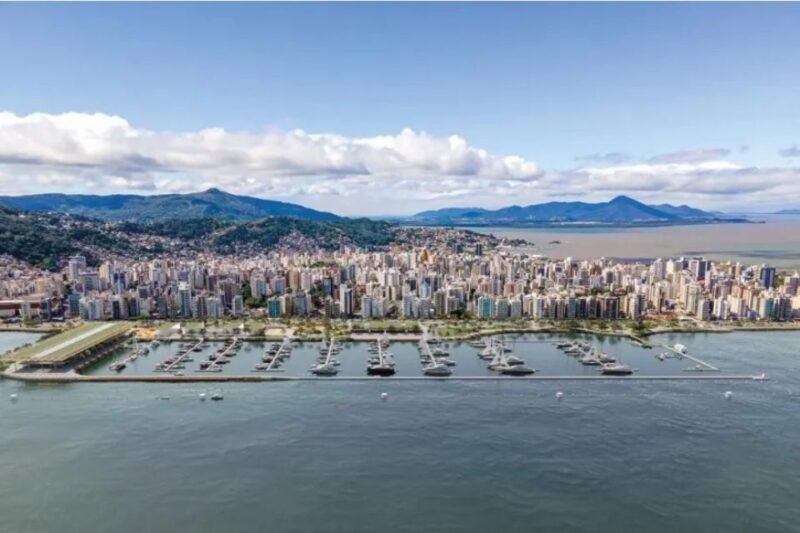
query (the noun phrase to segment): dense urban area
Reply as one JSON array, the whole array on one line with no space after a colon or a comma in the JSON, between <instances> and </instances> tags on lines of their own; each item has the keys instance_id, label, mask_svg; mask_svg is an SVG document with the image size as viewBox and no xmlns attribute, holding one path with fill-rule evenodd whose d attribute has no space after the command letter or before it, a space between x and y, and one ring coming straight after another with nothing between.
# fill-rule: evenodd
<instances>
[{"instance_id":1,"label":"dense urban area","mask_svg":"<svg viewBox=\"0 0 800 533\"><path fill-rule=\"evenodd\" d=\"M688 317L705 321L790 321L800 314L800 274L778 272L774 266L719 263L695 256L628 263L602 259L556 259L530 254L530 248L461 230L429 228L403 231L407 234L388 245L363 247L338 242L333 246L319 246L296 233L264 253L252 244L233 253L198 248L146 258L127 257L110 252L88 261L86 255L74 254L59 268L48 270L8 256L0 258L0 316L8 323L80 318L86 320L187 319L219 319L225 317L409 318L413 319L454 318L495 319L529 318L536 320L598 319L602 320Z\"/></svg>"}]
</instances>

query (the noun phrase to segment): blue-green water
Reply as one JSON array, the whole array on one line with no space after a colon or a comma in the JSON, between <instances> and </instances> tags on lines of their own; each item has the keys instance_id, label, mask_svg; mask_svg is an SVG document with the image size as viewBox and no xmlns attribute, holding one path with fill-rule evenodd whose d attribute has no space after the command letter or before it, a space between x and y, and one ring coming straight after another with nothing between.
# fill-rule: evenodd
<instances>
[{"instance_id":1,"label":"blue-green water","mask_svg":"<svg viewBox=\"0 0 800 533\"><path fill-rule=\"evenodd\" d=\"M80 384L47 387L0 380L0 499L4 532L151 531L536 531L797 531L800 518L797 496L800 492L800 333L742 333L662 336L660 342L681 342L727 372L768 373L769 382L527 382L389 381L226 384L223 402L198 401L204 386L164 384ZM653 353L622 343L612 349L642 371L657 366ZM530 365L554 372L547 362L532 349L526 356ZM7 399L12 392L20 396L15 404ZM555 400L557 390L566 393L562 401Z\"/></svg>"},{"instance_id":2,"label":"blue-green water","mask_svg":"<svg viewBox=\"0 0 800 533\"><path fill-rule=\"evenodd\" d=\"M491 233L499 237L520 238L534 243L533 252L557 258L573 257L582 259L604 257L628 260L651 260L657 257L661 258L701 255L716 261L737 261L747 264L769 263L783 269L792 270L800 268L800 216L755 215L750 218L764 223L755 224L719 224L653 227L543 227L539 228L487 227L469 228L482 233Z\"/></svg>"},{"instance_id":3,"label":"blue-green water","mask_svg":"<svg viewBox=\"0 0 800 533\"><path fill-rule=\"evenodd\" d=\"M0 331L0 355L11 351L16 348L26 344L32 343L41 338L42 334L23 332L17 332L9 333Z\"/></svg>"}]
</instances>

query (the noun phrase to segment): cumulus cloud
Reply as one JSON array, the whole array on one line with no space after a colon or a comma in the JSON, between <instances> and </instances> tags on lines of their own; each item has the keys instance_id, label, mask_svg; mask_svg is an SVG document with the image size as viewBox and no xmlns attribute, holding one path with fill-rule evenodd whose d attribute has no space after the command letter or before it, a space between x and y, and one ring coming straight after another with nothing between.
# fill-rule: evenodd
<instances>
[{"instance_id":1,"label":"cumulus cloud","mask_svg":"<svg viewBox=\"0 0 800 533\"><path fill-rule=\"evenodd\" d=\"M649 162L656 164L687 163L695 163L713 160L728 156L731 150L724 148L714 148L712 149L700 149L681 151L662 154L650 158Z\"/></svg>"},{"instance_id":2,"label":"cumulus cloud","mask_svg":"<svg viewBox=\"0 0 800 533\"><path fill-rule=\"evenodd\" d=\"M644 163L620 166L592 167L578 169L555 176L548 176L548 180L561 182L564 191L576 191L602 196L607 196L623 192L660 201L700 201L701 205L736 205L746 207L754 202L777 204L785 202L786 197L800 197L800 168L747 166L727 161L706 161L698 163L682 163L660 164Z\"/></svg>"},{"instance_id":3,"label":"cumulus cloud","mask_svg":"<svg viewBox=\"0 0 800 533\"><path fill-rule=\"evenodd\" d=\"M436 137L406 128L396 135L359 138L330 134L315 134L302 131L233 132L218 128L187 132L154 131L133 126L122 117L103 114L68 113L60 114L37 113L23 116L4 111L0 115L0 187L10 193L70 189L101 192L127 190L186 191L215 186L234 192L267 196L290 196L319 194L346 195L365 190L394 191L402 197L434 198L495 190L499 193L533 187L543 175L537 164L518 156L500 156L470 145L460 136Z\"/></svg>"},{"instance_id":4,"label":"cumulus cloud","mask_svg":"<svg viewBox=\"0 0 800 533\"><path fill-rule=\"evenodd\" d=\"M438 137L406 128L396 134L371 137L349 137L328 133L308 133L303 130L247 132L211 128L188 132L157 131L134 126L121 116L79 113L17 115L0 111L0 194L23 194L52 191L94 193L131 192L185 192L217 187L235 193L285 199L346 214L390 214L447 206L479 205L493 207L557 199L605 200L617 194L628 194L646 201L689 203L706 208L745 207L752 204L782 206L800 196L800 169L790 165L766 167L747 165L732 160L743 156L722 148L689 150L656 156L638 163L622 152L596 153L578 157L579 168L543 172L536 163L519 156L493 154L471 145L460 136ZM800 157L800 149L792 147L780 151L784 157Z\"/></svg>"}]
</instances>

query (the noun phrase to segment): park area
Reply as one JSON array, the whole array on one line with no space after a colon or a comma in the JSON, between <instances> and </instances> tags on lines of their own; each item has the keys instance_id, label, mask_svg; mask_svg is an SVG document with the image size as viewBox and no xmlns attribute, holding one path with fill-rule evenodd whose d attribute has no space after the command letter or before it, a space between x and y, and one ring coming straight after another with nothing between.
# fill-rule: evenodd
<instances>
[{"instance_id":1,"label":"park area","mask_svg":"<svg viewBox=\"0 0 800 533\"><path fill-rule=\"evenodd\" d=\"M8 359L16 362L27 361L35 361L41 363L65 363L75 356L124 333L130 329L130 325L126 323L112 322L93 322L83 324L58 334L46 338L38 342L22 347L8 355Z\"/></svg>"}]
</instances>

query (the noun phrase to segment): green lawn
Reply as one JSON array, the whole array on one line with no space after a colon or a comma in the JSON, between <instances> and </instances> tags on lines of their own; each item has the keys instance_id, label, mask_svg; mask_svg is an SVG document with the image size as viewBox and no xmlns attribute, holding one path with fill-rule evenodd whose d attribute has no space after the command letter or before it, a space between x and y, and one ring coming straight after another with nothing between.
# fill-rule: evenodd
<instances>
[{"instance_id":1,"label":"green lawn","mask_svg":"<svg viewBox=\"0 0 800 533\"><path fill-rule=\"evenodd\" d=\"M22 347L11 354L10 358L17 361L32 359L49 362L57 362L64 361L85 350L112 338L129 329L130 325L125 323L91 322L81 325L27 346Z\"/></svg>"}]
</instances>

